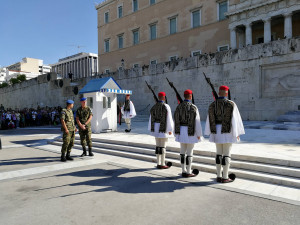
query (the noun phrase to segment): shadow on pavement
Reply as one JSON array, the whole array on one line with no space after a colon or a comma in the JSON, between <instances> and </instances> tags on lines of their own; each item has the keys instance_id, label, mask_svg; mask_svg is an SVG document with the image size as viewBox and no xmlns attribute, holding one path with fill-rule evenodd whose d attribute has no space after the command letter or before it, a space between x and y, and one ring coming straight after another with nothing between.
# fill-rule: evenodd
<instances>
[{"instance_id":1,"label":"shadow on pavement","mask_svg":"<svg viewBox=\"0 0 300 225\"><path fill-rule=\"evenodd\" d=\"M30 147L43 145L47 145L47 140L43 139L34 139L32 140L25 140L15 141L11 141L11 143L18 144L26 146L30 146Z\"/></svg>"},{"instance_id":2,"label":"shadow on pavement","mask_svg":"<svg viewBox=\"0 0 300 225\"><path fill-rule=\"evenodd\" d=\"M51 134L61 134L60 127L56 128L46 127L30 127L28 128L23 128L4 130L0 130L0 135L3 136L20 135L27 135L42 134L46 134L44 135Z\"/></svg>"},{"instance_id":3,"label":"shadow on pavement","mask_svg":"<svg viewBox=\"0 0 300 225\"><path fill-rule=\"evenodd\" d=\"M28 158L18 158L6 160L0 160L0 166L17 165L35 164L38 163L46 163L58 161L58 157L30 157Z\"/></svg>"},{"instance_id":4,"label":"shadow on pavement","mask_svg":"<svg viewBox=\"0 0 300 225\"><path fill-rule=\"evenodd\" d=\"M202 182L198 181L192 182L186 182L183 180L177 180L182 177L169 177L161 176L157 174L149 174L149 176L145 176L144 173L148 171L153 171L153 168L145 169L135 169L122 168L118 169L111 169L107 170L103 169L95 169L80 171L64 174L57 175L56 177L64 177L69 176L87 178L97 178L95 179L81 182L58 186L34 190L39 191L50 189L65 187L72 186L70 187L79 186L91 186L96 188L95 190L84 192L80 192L72 194L68 194L59 196L60 197L66 197L94 192L101 192L114 191L122 193L134 194L139 193L159 193L172 192L192 186L196 185L201 186L206 186L214 184L213 182ZM143 173L141 174L130 174L132 173Z\"/></svg>"}]
</instances>

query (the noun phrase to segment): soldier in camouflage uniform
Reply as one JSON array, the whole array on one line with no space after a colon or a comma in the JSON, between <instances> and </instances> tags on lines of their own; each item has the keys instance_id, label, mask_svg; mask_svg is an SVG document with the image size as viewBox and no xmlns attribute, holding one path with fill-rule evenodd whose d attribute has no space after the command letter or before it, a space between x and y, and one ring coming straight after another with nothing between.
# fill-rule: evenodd
<instances>
[{"instance_id":1,"label":"soldier in camouflage uniform","mask_svg":"<svg viewBox=\"0 0 300 225\"><path fill-rule=\"evenodd\" d=\"M61 130L63 131L63 143L61 151L61 161L64 162L67 160L73 160L73 159L70 155L71 150L74 144L75 136L75 132L77 131L74 120L72 109L74 105L74 101L68 99L66 108L62 110L61 115L61 122L62 126Z\"/></svg>"},{"instance_id":2,"label":"soldier in camouflage uniform","mask_svg":"<svg viewBox=\"0 0 300 225\"><path fill-rule=\"evenodd\" d=\"M86 145L88 145L89 155L89 156L93 156L92 150L91 129L91 125L90 121L91 121L93 115L91 110L90 107L87 106L86 102L86 98L82 98L80 99L81 105L82 106L78 108L76 114L76 121L79 127L79 132L81 143L83 150L83 152L81 156L82 157L87 155L86 150Z\"/></svg>"}]
</instances>

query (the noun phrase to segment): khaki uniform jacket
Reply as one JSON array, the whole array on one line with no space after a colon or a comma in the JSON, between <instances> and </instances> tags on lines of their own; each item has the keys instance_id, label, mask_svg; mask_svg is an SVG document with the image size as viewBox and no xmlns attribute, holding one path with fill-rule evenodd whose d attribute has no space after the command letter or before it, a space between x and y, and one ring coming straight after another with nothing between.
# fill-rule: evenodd
<instances>
[{"instance_id":1,"label":"khaki uniform jacket","mask_svg":"<svg viewBox=\"0 0 300 225\"><path fill-rule=\"evenodd\" d=\"M71 109L67 110L69 109L63 109L61 112L61 119L63 119L65 121L67 129L70 131L74 131L75 129L75 124L72 110ZM63 132L64 130L63 125L61 129Z\"/></svg>"},{"instance_id":2,"label":"khaki uniform jacket","mask_svg":"<svg viewBox=\"0 0 300 225\"><path fill-rule=\"evenodd\" d=\"M77 117L79 118L80 123L84 125L87 121L91 115L93 115L91 110L88 106L84 108L80 107L77 109L76 116ZM91 127L91 123L89 122L86 126L86 128L90 129ZM80 126L79 129L81 129Z\"/></svg>"}]
</instances>

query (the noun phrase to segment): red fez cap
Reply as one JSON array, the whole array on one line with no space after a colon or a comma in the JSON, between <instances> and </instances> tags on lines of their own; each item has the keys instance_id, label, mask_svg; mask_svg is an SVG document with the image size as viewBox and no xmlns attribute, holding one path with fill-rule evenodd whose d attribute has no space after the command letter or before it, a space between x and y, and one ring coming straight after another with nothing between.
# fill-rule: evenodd
<instances>
[{"instance_id":1,"label":"red fez cap","mask_svg":"<svg viewBox=\"0 0 300 225\"><path fill-rule=\"evenodd\" d=\"M160 97L166 96L166 93L164 92L159 92L158 95Z\"/></svg>"},{"instance_id":2,"label":"red fez cap","mask_svg":"<svg viewBox=\"0 0 300 225\"><path fill-rule=\"evenodd\" d=\"M188 89L184 91L184 95L186 95L193 94L192 90Z\"/></svg>"},{"instance_id":3,"label":"red fez cap","mask_svg":"<svg viewBox=\"0 0 300 225\"><path fill-rule=\"evenodd\" d=\"M128 94L125 96L130 96L130 94Z\"/></svg>"},{"instance_id":4,"label":"red fez cap","mask_svg":"<svg viewBox=\"0 0 300 225\"><path fill-rule=\"evenodd\" d=\"M220 86L219 90L223 90L228 91L229 89L229 87L227 86L224 85Z\"/></svg>"}]
</instances>

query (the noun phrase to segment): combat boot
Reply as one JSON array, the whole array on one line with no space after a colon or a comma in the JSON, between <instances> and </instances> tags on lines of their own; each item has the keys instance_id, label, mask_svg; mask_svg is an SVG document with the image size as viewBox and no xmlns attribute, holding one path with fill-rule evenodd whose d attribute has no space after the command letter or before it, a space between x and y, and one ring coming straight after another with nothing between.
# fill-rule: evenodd
<instances>
[{"instance_id":1,"label":"combat boot","mask_svg":"<svg viewBox=\"0 0 300 225\"><path fill-rule=\"evenodd\" d=\"M89 148L89 156L94 156L94 154L92 152L92 148Z\"/></svg>"},{"instance_id":2,"label":"combat boot","mask_svg":"<svg viewBox=\"0 0 300 225\"><path fill-rule=\"evenodd\" d=\"M61 160L62 162L66 162L66 157L64 153L62 153L61 156Z\"/></svg>"},{"instance_id":3,"label":"combat boot","mask_svg":"<svg viewBox=\"0 0 300 225\"><path fill-rule=\"evenodd\" d=\"M72 160L74 159L70 156L70 152L67 152L66 156L66 160Z\"/></svg>"},{"instance_id":4,"label":"combat boot","mask_svg":"<svg viewBox=\"0 0 300 225\"><path fill-rule=\"evenodd\" d=\"M82 157L87 156L86 147L84 145L83 150L83 152L81 156Z\"/></svg>"}]
</instances>

